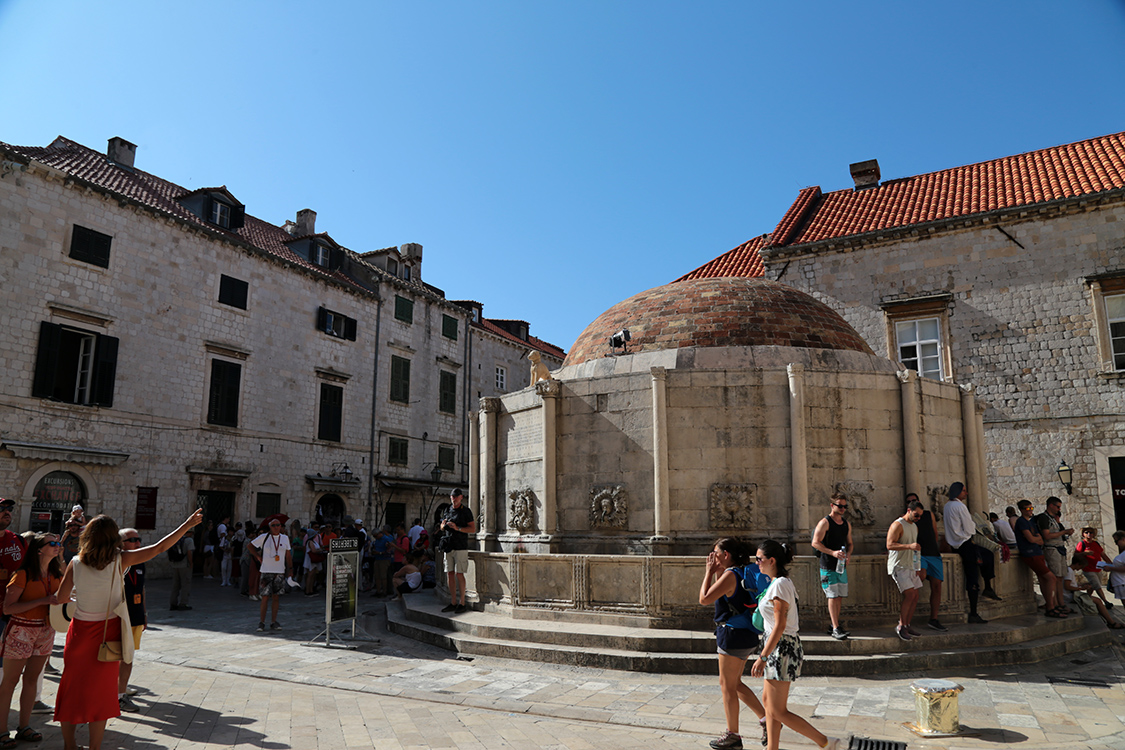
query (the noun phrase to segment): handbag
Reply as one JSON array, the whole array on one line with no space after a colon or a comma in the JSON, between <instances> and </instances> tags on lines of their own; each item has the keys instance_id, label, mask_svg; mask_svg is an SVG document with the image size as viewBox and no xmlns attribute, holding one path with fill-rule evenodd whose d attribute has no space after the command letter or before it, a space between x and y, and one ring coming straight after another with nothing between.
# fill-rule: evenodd
<instances>
[{"instance_id":1,"label":"handbag","mask_svg":"<svg viewBox=\"0 0 1125 750\"><path fill-rule=\"evenodd\" d=\"M107 610L103 628L103 640L99 647L97 659L101 662L123 661L131 664L133 660L134 646L131 623L125 598L124 579L124 571L121 566L120 557L115 562L118 571L122 592L122 598L118 606L111 611L109 604L109 597L107 597ZM121 622L122 640L110 641L106 639L108 628L108 623L111 613L117 615Z\"/></svg>"}]
</instances>

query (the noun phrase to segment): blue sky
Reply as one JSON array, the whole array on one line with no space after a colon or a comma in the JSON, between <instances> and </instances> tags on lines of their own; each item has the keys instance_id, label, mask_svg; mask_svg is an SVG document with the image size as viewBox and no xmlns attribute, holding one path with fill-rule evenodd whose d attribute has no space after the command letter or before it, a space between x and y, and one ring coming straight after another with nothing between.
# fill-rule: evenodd
<instances>
[{"instance_id":1,"label":"blue sky","mask_svg":"<svg viewBox=\"0 0 1125 750\"><path fill-rule=\"evenodd\" d=\"M885 179L931 171L1125 130L1125 2L845 3L679 2L284 2L164 3L0 0L0 142L43 146L60 134L102 151L109 136L138 143L137 167L191 188L224 184L257 216L278 225L306 206L318 212L317 228L357 252L412 242L425 246L423 277L454 299L477 298L489 317L527 319L533 333L566 349L594 317L623 298L672 280L751 237L771 231L801 187L849 188L848 163L877 157Z\"/></svg>"}]
</instances>

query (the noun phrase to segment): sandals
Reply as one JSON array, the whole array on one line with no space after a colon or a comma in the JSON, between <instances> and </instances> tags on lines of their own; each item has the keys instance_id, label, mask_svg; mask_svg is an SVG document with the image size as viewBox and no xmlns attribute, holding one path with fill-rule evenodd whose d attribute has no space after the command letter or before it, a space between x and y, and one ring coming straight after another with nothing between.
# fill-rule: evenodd
<instances>
[{"instance_id":1,"label":"sandals","mask_svg":"<svg viewBox=\"0 0 1125 750\"><path fill-rule=\"evenodd\" d=\"M18 743L16 739L12 738L8 732L5 732L0 738L0 750L8 750L17 747Z\"/></svg>"},{"instance_id":2,"label":"sandals","mask_svg":"<svg viewBox=\"0 0 1125 750\"><path fill-rule=\"evenodd\" d=\"M1055 618L1067 618L1068 615L1065 609L1066 608L1056 607L1045 612L1045 616Z\"/></svg>"},{"instance_id":3,"label":"sandals","mask_svg":"<svg viewBox=\"0 0 1125 750\"><path fill-rule=\"evenodd\" d=\"M31 742L39 742L43 739L43 735L29 726L17 730L13 743L17 740ZM6 747L10 747L0 743L0 748Z\"/></svg>"}]
</instances>

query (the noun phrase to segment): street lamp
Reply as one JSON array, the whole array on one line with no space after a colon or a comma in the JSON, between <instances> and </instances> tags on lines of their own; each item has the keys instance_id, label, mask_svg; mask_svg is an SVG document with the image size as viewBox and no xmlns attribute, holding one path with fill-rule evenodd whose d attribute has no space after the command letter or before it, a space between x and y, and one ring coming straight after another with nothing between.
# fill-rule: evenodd
<instances>
[{"instance_id":1,"label":"street lamp","mask_svg":"<svg viewBox=\"0 0 1125 750\"><path fill-rule=\"evenodd\" d=\"M1057 474L1061 482L1064 486L1068 495L1072 495L1072 479L1073 469L1066 464L1064 459L1057 468Z\"/></svg>"},{"instance_id":2,"label":"street lamp","mask_svg":"<svg viewBox=\"0 0 1125 750\"><path fill-rule=\"evenodd\" d=\"M337 462L333 464L330 472L332 477L339 476L346 482L350 482L353 477L353 473L346 462Z\"/></svg>"}]
</instances>

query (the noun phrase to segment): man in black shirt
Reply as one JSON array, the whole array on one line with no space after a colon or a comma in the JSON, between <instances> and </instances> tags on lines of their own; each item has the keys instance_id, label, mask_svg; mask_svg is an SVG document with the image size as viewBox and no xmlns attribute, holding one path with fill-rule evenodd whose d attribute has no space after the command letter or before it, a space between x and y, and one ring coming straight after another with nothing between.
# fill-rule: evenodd
<instances>
[{"instance_id":1,"label":"man in black shirt","mask_svg":"<svg viewBox=\"0 0 1125 750\"><path fill-rule=\"evenodd\" d=\"M831 496L831 510L829 515L819 521L812 535L812 546L818 553L821 585L826 597L832 628L829 635L838 640L847 639L848 633L840 624L843 599L848 596L848 581L846 563L853 549L853 544L850 524L844 517L848 507L848 499L844 493L837 491Z\"/></svg>"},{"instance_id":2,"label":"man in black shirt","mask_svg":"<svg viewBox=\"0 0 1125 750\"><path fill-rule=\"evenodd\" d=\"M466 588L465 574L468 561L468 533L475 533L476 528L473 514L463 503L463 492L459 489L454 489L450 494L451 504L443 513L440 528L450 540L443 548L445 552L445 567L451 599L450 604L441 611L460 614L466 610L465 600Z\"/></svg>"},{"instance_id":3,"label":"man in black shirt","mask_svg":"<svg viewBox=\"0 0 1125 750\"><path fill-rule=\"evenodd\" d=\"M916 524L918 529L917 540L921 547L921 580L930 582L930 616L927 627L945 633L948 629L938 620L944 576L944 565L939 546L936 521L931 511L925 509L920 519ZM919 502L917 493L908 493L905 499L908 506L912 502Z\"/></svg>"},{"instance_id":4,"label":"man in black shirt","mask_svg":"<svg viewBox=\"0 0 1125 750\"><path fill-rule=\"evenodd\" d=\"M139 649L142 634L147 625L147 612L145 598L145 564L130 566L124 575L124 584L126 602L133 633L121 633L122 638L133 638L135 649ZM137 691L128 687L133 664L122 661L119 667L118 691L119 697L119 706L122 711L135 712L141 710L130 697ZM142 538L135 528L124 528L119 531L124 550L134 551L141 548Z\"/></svg>"}]
</instances>

